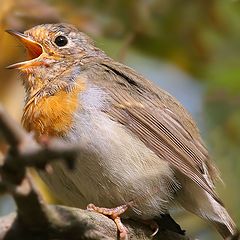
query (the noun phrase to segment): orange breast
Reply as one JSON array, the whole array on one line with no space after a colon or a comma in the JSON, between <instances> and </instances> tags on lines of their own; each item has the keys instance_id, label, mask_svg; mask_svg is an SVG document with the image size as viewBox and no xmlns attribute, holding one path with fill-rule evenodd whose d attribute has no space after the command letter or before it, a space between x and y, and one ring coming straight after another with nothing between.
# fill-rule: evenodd
<instances>
[{"instance_id":1,"label":"orange breast","mask_svg":"<svg viewBox=\"0 0 240 240\"><path fill-rule=\"evenodd\" d=\"M79 105L78 96L80 92L84 90L84 84L80 84L75 88L71 91L67 92L64 90L60 90L52 96L43 97L36 102L38 103L34 103L34 98L26 105L22 119L23 125L27 131L34 131L36 134L36 138L42 135L53 136L62 136L67 133L72 125L73 119L73 115L76 111Z\"/></svg>"}]
</instances>

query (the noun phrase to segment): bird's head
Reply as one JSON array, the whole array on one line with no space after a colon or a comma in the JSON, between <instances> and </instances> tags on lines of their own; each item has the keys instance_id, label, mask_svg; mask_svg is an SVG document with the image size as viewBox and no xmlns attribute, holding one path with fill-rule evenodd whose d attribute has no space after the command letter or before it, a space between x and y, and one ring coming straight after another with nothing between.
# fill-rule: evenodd
<instances>
[{"instance_id":1,"label":"bird's head","mask_svg":"<svg viewBox=\"0 0 240 240\"><path fill-rule=\"evenodd\" d=\"M45 85L57 78L61 78L61 75L64 75L66 71L70 71L71 69L76 72L81 71L81 67L85 62L89 62L91 58L102 56L105 54L102 51L95 47L92 40L86 35L73 26L68 24L42 24L34 27L22 33L10 30L6 31L16 37L24 45L27 50L29 60L10 65L6 68L18 69L27 74L28 78L24 85L28 88L36 85L36 81L41 82L42 85Z\"/></svg>"}]
</instances>

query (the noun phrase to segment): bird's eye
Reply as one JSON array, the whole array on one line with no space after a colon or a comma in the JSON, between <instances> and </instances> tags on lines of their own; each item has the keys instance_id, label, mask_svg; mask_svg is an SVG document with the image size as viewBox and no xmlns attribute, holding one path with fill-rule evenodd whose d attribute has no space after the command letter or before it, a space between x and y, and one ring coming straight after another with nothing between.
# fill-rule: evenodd
<instances>
[{"instance_id":1,"label":"bird's eye","mask_svg":"<svg viewBox=\"0 0 240 240\"><path fill-rule=\"evenodd\" d=\"M56 45L60 47L64 46L68 43L68 39L64 36L60 36L56 37L55 41L54 41Z\"/></svg>"}]
</instances>

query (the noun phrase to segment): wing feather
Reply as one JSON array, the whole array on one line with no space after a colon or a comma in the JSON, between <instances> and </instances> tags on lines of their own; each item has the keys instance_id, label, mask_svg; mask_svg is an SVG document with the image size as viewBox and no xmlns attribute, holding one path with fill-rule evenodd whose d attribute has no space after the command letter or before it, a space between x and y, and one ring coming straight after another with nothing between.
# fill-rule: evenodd
<instances>
[{"instance_id":1,"label":"wing feather","mask_svg":"<svg viewBox=\"0 0 240 240\"><path fill-rule=\"evenodd\" d=\"M218 201L218 197L215 192L213 180L217 177L217 172L215 166L210 162L207 150L204 146L197 128L190 116L177 100L164 91L154 86L147 80L131 69L119 63L111 61L107 61L101 64L100 69L105 69L102 73L102 77L106 81L101 81L102 86L108 93L111 98L111 107L103 110L114 119L124 125L144 142L146 146L150 148L156 154L162 159L169 162L173 167L188 177L206 191ZM98 72L98 77L101 75Z\"/></svg>"}]
</instances>

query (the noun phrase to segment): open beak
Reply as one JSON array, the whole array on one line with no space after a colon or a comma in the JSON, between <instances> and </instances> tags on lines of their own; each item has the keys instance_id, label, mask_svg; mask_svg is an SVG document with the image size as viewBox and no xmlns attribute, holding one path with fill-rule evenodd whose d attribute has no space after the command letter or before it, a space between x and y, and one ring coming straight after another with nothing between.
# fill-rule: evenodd
<instances>
[{"instance_id":1,"label":"open beak","mask_svg":"<svg viewBox=\"0 0 240 240\"><path fill-rule=\"evenodd\" d=\"M16 31L10 30L6 30L6 32L12 35L18 39L24 46L27 49L29 61L20 62L15 64L13 64L5 68L12 69L22 69L30 67L35 65L39 65L39 62L33 61L34 60L40 56L43 52L43 50L42 46L38 43L34 41L28 36L22 33Z\"/></svg>"}]
</instances>

